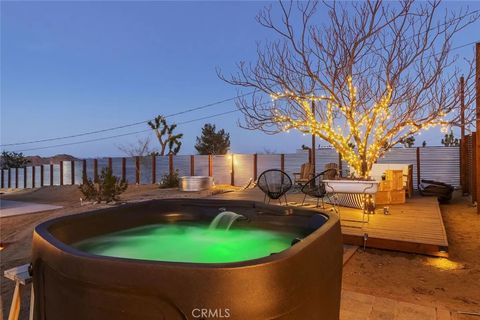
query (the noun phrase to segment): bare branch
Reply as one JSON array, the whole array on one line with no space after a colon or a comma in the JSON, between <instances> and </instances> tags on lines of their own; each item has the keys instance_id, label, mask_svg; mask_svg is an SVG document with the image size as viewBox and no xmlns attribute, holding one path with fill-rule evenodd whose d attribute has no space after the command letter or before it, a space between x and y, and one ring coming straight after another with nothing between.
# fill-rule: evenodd
<instances>
[{"instance_id":1,"label":"bare branch","mask_svg":"<svg viewBox=\"0 0 480 320\"><path fill-rule=\"evenodd\" d=\"M319 24L317 14L321 5L317 1L301 2L278 2L278 15L274 14L273 6L268 6L258 14L257 21L264 27L273 31L277 38L266 43L257 45L257 60L254 64L243 61L239 63L237 72L229 76L219 75L224 81L241 88L252 88L256 91L248 100L244 97L237 99L237 106L245 116L243 127L272 134L291 129L317 135L331 144L357 172L366 175L375 161L387 150L409 136L435 125L458 125L459 113L459 101L458 86L460 74L457 55L453 55L452 40L461 31L479 19L479 13L462 9L457 12L441 12L440 1L418 2L404 0L394 6L387 2L377 1L347 2L324 2L322 10L327 9L330 23ZM473 70L471 62L466 77L465 93L469 121L473 99ZM310 111L312 101L316 106L315 112ZM353 143L357 149L350 148Z\"/></svg>"}]
</instances>

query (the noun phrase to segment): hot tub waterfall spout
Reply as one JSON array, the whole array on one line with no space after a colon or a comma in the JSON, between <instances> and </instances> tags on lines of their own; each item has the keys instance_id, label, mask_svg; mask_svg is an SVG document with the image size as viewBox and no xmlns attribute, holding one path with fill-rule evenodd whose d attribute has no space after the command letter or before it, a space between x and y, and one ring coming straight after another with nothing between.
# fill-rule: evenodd
<instances>
[{"instance_id":1,"label":"hot tub waterfall spout","mask_svg":"<svg viewBox=\"0 0 480 320\"><path fill-rule=\"evenodd\" d=\"M231 211L223 211L226 209L222 208L223 210L214 218L210 224L209 229L222 229L226 231L228 231L234 222L238 220L248 220L248 218L243 215L235 213Z\"/></svg>"}]
</instances>

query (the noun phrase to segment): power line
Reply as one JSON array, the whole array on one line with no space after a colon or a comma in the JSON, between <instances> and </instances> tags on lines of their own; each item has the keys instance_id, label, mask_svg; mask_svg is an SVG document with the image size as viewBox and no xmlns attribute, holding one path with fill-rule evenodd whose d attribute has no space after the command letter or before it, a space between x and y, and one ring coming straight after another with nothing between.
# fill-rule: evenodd
<instances>
[{"instance_id":1,"label":"power line","mask_svg":"<svg viewBox=\"0 0 480 320\"><path fill-rule=\"evenodd\" d=\"M13 146L24 145L45 142L61 140L68 139L101 133L125 128L136 126L147 122L154 119L146 119L148 120L141 121L119 126L76 134L65 136L50 138L29 141L5 144L0 144L0 147ZM238 98L253 94L255 92L253 91L238 96L229 98L201 106L192 108L182 111L171 114L165 116L165 118L171 117L207 108L227 102L232 101ZM459 19L476 14L480 12L480 10L475 10L462 17L458 17L430 29L423 31L420 35L432 30L440 26L445 25ZM479 41L474 41L451 49L449 50L452 51L474 44ZM442 53L438 53L428 56L433 57ZM393 43L384 47L385 48L389 47L393 45ZM383 48L378 48L373 50L376 51L380 50ZM415 35L409 38L413 38L419 35ZM140 132L144 132L149 130L139 131ZM33 149L27 149L30 150L35 150Z\"/></svg>"},{"instance_id":2,"label":"power line","mask_svg":"<svg viewBox=\"0 0 480 320\"><path fill-rule=\"evenodd\" d=\"M136 131L122 134L99 138L86 140L77 142L60 144L48 146L16 150L16 152L21 152L45 149L56 147L68 146L73 145L99 141L121 137L151 131L151 129L145 129L147 130ZM10 144L0 145L2 147L12 145L22 145L34 143L51 141L88 135L89 134L99 133L112 130L128 127L138 124L142 124L147 121L143 121L137 123L106 129L80 134L63 137L39 140L38 141L26 142L15 144ZM250 93L243 94L236 97L226 99L202 106L185 110L165 116L166 117L170 117L210 107L225 102L234 100L238 98L253 94L255 92L248 92ZM185 124L211 118L240 111L237 109L212 115L190 120L177 123L178 124ZM463 48L476 43L479 41L475 41L452 48L450 51L452 51ZM428 56L431 57L435 56L441 53L439 53Z\"/></svg>"},{"instance_id":3,"label":"power line","mask_svg":"<svg viewBox=\"0 0 480 320\"><path fill-rule=\"evenodd\" d=\"M31 144L37 143L54 141L67 139L95 134L126 128L142 124L144 124L153 119L146 119L148 120L141 121L119 126L98 130L92 131L76 134L65 136L50 138L29 141L13 143L5 144L0 145L0 147L13 146ZM192 108L182 111L170 114L165 116L167 118L188 113L191 112L204 109L237 99L238 98L253 94L254 91L237 96L229 98L211 103L197 107Z\"/></svg>"},{"instance_id":4,"label":"power line","mask_svg":"<svg viewBox=\"0 0 480 320\"><path fill-rule=\"evenodd\" d=\"M115 135L104 137L86 140L75 142L59 144L40 147L31 148L19 150L15 150L15 152L23 152L37 150L47 149L57 147L69 146L105 140L112 139L132 135L152 131L152 129L146 129L144 130ZM177 123L178 124L186 124L198 121L233 113L240 111L240 110L236 109L232 110L207 116L194 119Z\"/></svg>"}]
</instances>

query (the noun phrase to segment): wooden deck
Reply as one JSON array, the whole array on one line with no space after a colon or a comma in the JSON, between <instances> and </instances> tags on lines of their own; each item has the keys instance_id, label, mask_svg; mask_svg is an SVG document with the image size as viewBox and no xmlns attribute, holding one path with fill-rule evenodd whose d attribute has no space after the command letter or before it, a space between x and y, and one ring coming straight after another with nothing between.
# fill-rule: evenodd
<instances>
[{"instance_id":1,"label":"wooden deck","mask_svg":"<svg viewBox=\"0 0 480 320\"><path fill-rule=\"evenodd\" d=\"M383 206L377 209L377 213L370 216L368 224L349 220L362 221L362 210L343 207L339 207L344 244L363 246L372 248L383 249L438 256L448 256L448 242L439 206L437 200L432 197L413 197L404 204L396 205L388 205L390 215L383 215ZM256 188L243 191L233 192L214 196L214 198L263 201L263 194ZM300 205L304 194L293 193L288 195L289 205L295 206ZM307 202L314 204L315 200L307 198ZM279 204L276 200L271 204Z\"/></svg>"}]
</instances>

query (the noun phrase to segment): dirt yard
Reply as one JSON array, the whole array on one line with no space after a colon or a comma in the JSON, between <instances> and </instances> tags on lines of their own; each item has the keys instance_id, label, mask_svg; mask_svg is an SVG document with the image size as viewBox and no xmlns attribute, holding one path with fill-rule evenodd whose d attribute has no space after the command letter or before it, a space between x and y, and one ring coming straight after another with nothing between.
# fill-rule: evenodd
<instances>
[{"instance_id":1,"label":"dirt yard","mask_svg":"<svg viewBox=\"0 0 480 320\"><path fill-rule=\"evenodd\" d=\"M349 290L420 304L430 305L435 304L442 305L453 311L464 311L480 313L480 215L476 214L476 208L472 207L467 199L458 195L450 204L441 206L442 213L449 243L449 258L433 258L419 255L368 249L365 253L360 248L345 266L343 274L343 287ZM480 317L466 316L458 316L457 319L480 319Z\"/></svg>"},{"instance_id":2,"label":"dirt yard","mask_svg":"<svg viewBox=\"0 0 480 320\"><path fill-rule=\"evenodd\" d=\"M449 259L428 257L419 255L368 249L364 253L360 248L348 262L344 268L343 285L347 290L427 305L442 305L454 311L480 312L480 215L476 214L475 208L471 207L466 198L457 196L452 203L441 207L449 242ZM0 253L0 272L12 267L29 262L31 236L34 227L41 222L54 217L82 212L91 209L92 205L80 206L80 194L75 186L66 186L20 191L1 196L2 199L37 202L63 206L64 208L47 212L0 218L0 240L4 248ZM131 186L121 198L126 201L184 196L189 197L207 196L205 193L182 193L169 189L162 190L154 186ZM0 276L3 315L7 317L13 291L13 283ZM29 292L25 290L21 315L22 320L28 318L27 304ZM460 316L456 319L480 319L479 317ZM223 192L226 188L218 188Z\"/></svg>"},{"instance_id":3,"label":"dirt yard","mask_svg":"<svg viewBox=\"0 0 480 320\"><path fill-rule=\"evenodd\" d=\"M1 194L0 199L41 203L63 206L63 208L51 211L0 218L0 243L3 248L0 252L0 260L1 304L4 317L7 318L15 283L2 277L4 270L23 264L29 263L31 246L32 233L35 226L44 221L56 217L83 212L95 208L100 208L108 205L95 205L89 204L81 206L80 201L81 195L77 186L64 186L60 187L47 187L39 189L29 189ZM181 193L174 189L161 189L157 186L149 185L135 185L129 187L125 193L120 196L124 202L166 198L199 197L205 197L212 193L204 192L197 192ZM28 319L28 312L29 290L25 290L22 302L21 319ZM216 186L213 193L221 193L238 189L227 186Z\"/></svg>"}]
</instances>

